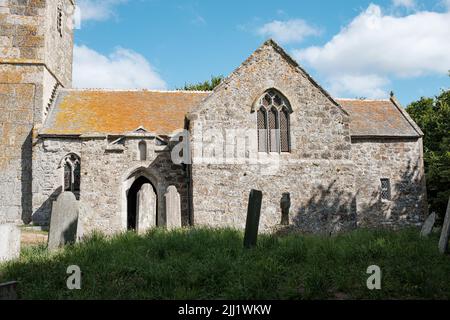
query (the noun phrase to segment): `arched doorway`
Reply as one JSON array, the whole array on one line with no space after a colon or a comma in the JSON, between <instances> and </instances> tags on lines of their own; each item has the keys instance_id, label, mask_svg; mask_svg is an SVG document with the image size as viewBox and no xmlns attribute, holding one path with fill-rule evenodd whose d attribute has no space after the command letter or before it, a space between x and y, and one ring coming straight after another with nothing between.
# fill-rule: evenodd
<instances>
[{"instance_id":1,"label":"arched doorway","mask_svg":"<svg viewBox=\"0 0 450 320\"><path fill-rule=\"evenodd\" d=\"M148 178L141 176L134 181L127 193L127 229L136 231L142 233L158 224L157 217L157 194L154 187Z\"/></svg>"}]
</instances>

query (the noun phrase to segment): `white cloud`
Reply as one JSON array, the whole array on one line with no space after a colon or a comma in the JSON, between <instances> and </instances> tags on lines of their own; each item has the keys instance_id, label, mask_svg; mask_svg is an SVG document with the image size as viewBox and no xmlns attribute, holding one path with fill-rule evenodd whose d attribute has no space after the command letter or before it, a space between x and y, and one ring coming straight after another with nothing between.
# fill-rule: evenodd
<instances>
[{"instance_id":1,"label":"white cloud","mask_svg":"<svg viewBox=\"0 0 450 320\"><path fill-rule=\"evenodd\" d=\"M450 9L450 0L442 0L442 5L448 9L449 11Z\"/></svg>"},{"instance_id":2,"label":"white cloud","mask_svg":"<svg viewBox=\"0 0 450 320\"><path fill-rule=\"evenodd\" d=\"M284 44L291 43L296 43L300 42L305 38L309 36L315 36L320 35L321 31L311 26L305 21L301 19L292 19L294 20L281 21L275 20L264 25L257 30L258 34L265 37L270 37L279 42Z\"/></svg>"},{"instance_id":3,"label":"white cloud","mask_svg":"<svg viewBox=\"0 0 450 320\"><path fill-rule=\"evenodd\" d=\"M330 76L327 80L330 87L330 91L334 93L338 97L344 94L350 95L352 97L362 97L376 99L385 98L388 96L388 92L383 88L391 82L388 78L374 74L364 75L344 74L342 75L338 75Z\"/></svg>"},{"instance_id":4,"label":"white cloud","mask_svg":"<svg viewBox=\"0 0 450 320\"><path fill-rule=\"evenodd\" d=\"M415 0L392 0L394 6L399 7L404 7L410 9L414 8L416 7L416 3Z\"/></svg>"},{"instance_id":5,"label":"white cloud","mask_svg":"<svg viewBox=\"0 0 450 320\"><path fill-rule=\"evenodd\" d=\"M77 3L79 10L80 8L81 20L84 21L93 20L98 21L102 21L106 20L110 18L115 14L114 10L115 6L119 5L119 4L127 2L127 0L78 0Z\"/></svg>"},{"instance_id":6,"label":"white cloud","mask_svg":"<svg viewBox=\"0 0 450 320\"><path fill-rule=\"evenodd\" d=\"M379 6L371 4L367 9L358 16L323 46L315 46L300 50L295 50L293 54L296 59L311 66L327 79L328 84L336 95L349 94L358 94L373 98L385 91L391 77L398 77L411 78L426 75L446 75L450 65L450 12L442 13L424 11L401 17L387 15L383 14ZM365 75L366 84L361 84L361 75Z\"/></svg>"},{"instance_id":7,"label":"white cloud","mask_svg":"<svg viewBox=\"0 0 450 320\"><path fill-rule=\"evenodd\" d=\"M131 50L122 48L118 48L112 53L107 56L101 54L83 45L81 46L75 45L74 50L74 73L73 77L74 87L83 88L98 88L121 89L148 88L146 89L167 89L167 84L143 56Z\"/></svg>"}]
</instances>

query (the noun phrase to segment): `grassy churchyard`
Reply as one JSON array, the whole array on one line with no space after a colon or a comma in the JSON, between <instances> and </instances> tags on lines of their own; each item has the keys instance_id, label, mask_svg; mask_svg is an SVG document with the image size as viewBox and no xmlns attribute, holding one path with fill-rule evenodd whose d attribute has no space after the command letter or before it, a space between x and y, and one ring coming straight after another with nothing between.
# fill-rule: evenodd
<instances>
[{"instance_id":1,"label":"grassy churchyard","mask_svg":"<svg viewBox=\"0 0 450 320\"><path fill-rule=\"evenodd\" d=\"M143 237L129 232L110 238L96 234L85 241L51 253L47 252L45 243L24 245L20 260L0 265L0 283L15 280L19 281L19 291L21 299L450 299L450 255L440 255L438 249L439 234L433 233L429 238L420 238L418 229L409 229L396 232L381 230L360 230L332 237L293 235L275 236L265 235L259 236L257 248L243 249L243 232L226 229L198 229L194 228L168 232L160 229L153 230ZM66 283L68 277L67 268L72 265L78 265L82 273L80 290L68 290ZM372 265L379 266L382 272L380 291L367 289L368 269Z\"/></svg>"}]
</instances>

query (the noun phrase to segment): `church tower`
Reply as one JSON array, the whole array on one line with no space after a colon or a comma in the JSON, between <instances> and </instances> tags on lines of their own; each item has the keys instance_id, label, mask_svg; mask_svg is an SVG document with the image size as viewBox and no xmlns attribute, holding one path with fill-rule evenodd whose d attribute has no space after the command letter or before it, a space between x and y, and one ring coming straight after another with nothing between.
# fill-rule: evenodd
<instances>
[{"instance_id":1,"label":"church tower","mask_svg":"<svg viewBox=\"0 0 450 320\"><path fill-rule=\"evenodd\" d=\"M56 91L60 87L68 88L72 84L73 26L72 20L75 7L74 0L0 0L0 222L30 222L32 210L32 152L33 136L45 120Z\"/></svg>"}]
</instances>

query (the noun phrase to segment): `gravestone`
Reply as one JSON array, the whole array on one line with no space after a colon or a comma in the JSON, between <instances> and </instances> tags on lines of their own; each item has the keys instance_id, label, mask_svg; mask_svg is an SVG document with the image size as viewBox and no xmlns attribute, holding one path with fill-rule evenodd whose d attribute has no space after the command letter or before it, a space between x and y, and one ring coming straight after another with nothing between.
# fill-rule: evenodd
<instances>
[{"instance_id":1,"label":"gravestone","mask_svg":"<svg viewBox=\"0 0 450 320\"><path fill-rule=\"evenodd\" d=\"M21 232L18 226L14 224L0 224L0 262L10 261L19 257L20 255L20 250Z\"/></svg>"},{"instance_id":2,"label":"gravestone","mask_svg":"<svg viewBox=\"0 0 450 320\"><path fill-rule=\"evenodd\" d=\"M445 218L443 226L439 243L439 249L442 254L446 253L448 249L448 244L450 233L450 197L449 200Z\"/></svg>"},{"instance_id":3,"label":"gravestone","mask_svg":"<svg viewBox=\"0 0 450 320\"><path fill-rule=\"evenodd\" d=\"M422 237L426 237L430 235L433 229L436 219L436 214L433 212L434 213L430 214L424 223L421 230L421 235Z\"/></svg>"},{"instance_id":4,"label":"gravestone","mask_svg":"<svg viewBox=\"0 0 450 320\"><path fill-rule=\"evenodd\" d=\"M181 219L181 205L180 196L175 186L169 186L165 195L166 207L166 221L167 229L172 229L181 228L182 224Z\"/></svg>"},{"instance_id":5,"label":"gravestone","mask_svg":"<svg viewBox=\"0 0 450 320\"><path fill-rule=\"evenodd\" d=\"M137 203L136 208L137 212L136 229L139 234L144 234L150 229L156 226L156 195L153 188L150 184L146 183L141 188L137 195Z\"/></svg>"},{"instance_id":6,"label":"gravestone","mask_svg":"<svg viewBox=\"0 0 450 320\"><path fill-rule=\"evenodd\" d=\"M262 201L262 192L257 190L251 190L249 198L247 217L246 224L244 240L244 248L250 248L256 246L258 233L260 216Z\"/></svg>"},{"instance_id":7,"label":"gravestone","mask_svg":"<svg viewBox=\"0 0 450 320\"><path fill-rule=\"evenodd\" d=\"M9 282L5 283L0 283L0 300L18 300L17 287L18 282L14 281Z\"/></svg>"},{"instance_id":8,"label":"gravestone","mask_svg":"<svg viewBox=\"0 0 450 320\"><path fill-rule=\"evenodd\" d=\"M50 226L48 244L48 250L54 250L66 244L76 242L77 227L78 221L79 204L75 196L72 192L64 192L59 195L57 199L53 204L50 222Z\"/></svg>"},{"instance_id":9,"label":"gravestone","mask_svg":"<svg viewBox=\"0 0 450 320\"><path fill-rule=\"evenodd\" d=\"M282 213L281 224L286 226L289 225L289 212L291 204L290 193L283 193L280 203Z\"/></svg>"}]
</instances>

